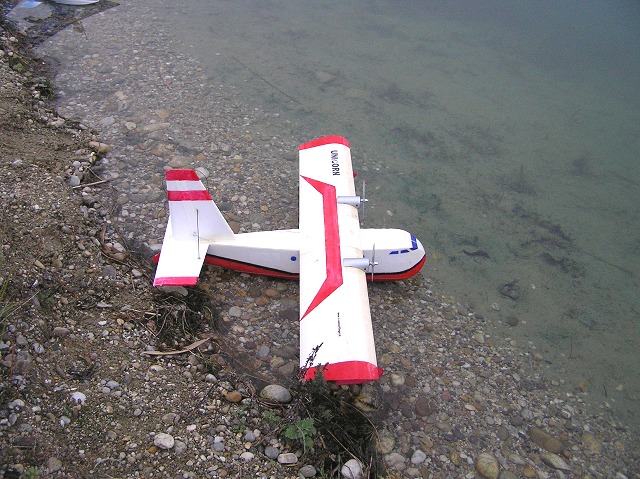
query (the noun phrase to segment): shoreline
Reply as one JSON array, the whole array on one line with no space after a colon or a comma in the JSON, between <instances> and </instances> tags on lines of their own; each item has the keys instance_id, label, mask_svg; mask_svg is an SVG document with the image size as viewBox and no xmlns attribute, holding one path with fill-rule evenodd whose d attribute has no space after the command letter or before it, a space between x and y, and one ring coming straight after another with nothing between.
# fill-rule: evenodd
<instances>
[{"instance_id":1,"label":"shoreline","mask_svg":"<svg viewBox=\"0 0 640 479\"><path fill-rule=\"evenodd\" d=\"M101 139L76 128L73 123L38 104L24 76L8 69L7 57L16 42L7 39L2 45L3 108L11 114L2 124L3 153L0 188L4 207L2 222L12 226L2 233L3 261L12 272L3 303L20 304L21 316L9 316L2 339L4 392L0 428L4 462L19 473L31 467L56 477L86 477L90 474L159 473L169 478L178 473L214 477L261 473L294 478L302 467L312 465L321 472L321 464L305 464L303 454L293 471L264 453L269 446L285 453L302 452L274 433L251 386L231 364L235 358L268 379L295 377L297 337L295 324L297 285L209 269L203 275L200 292L208 293L205 306L215 312L195 334L179 322L176 337L163 337L160 316L173 310L151 290L148 267L121 235L121 224L163 197L161 181L148 191L134 191L119 203L123 190L86 186L73 190L68 181L74 176L84 183L104 168L87 142ZM379 318L375 325L380 364L387 370L380 383L350 390L351 399L372 407L379 437L379 455L390 473L411 477L473 474L480 457L491 470L495 462L505 477L596 476L638 477L637 437L633 432L615 429L606 411L595 417L585 414L580 392L561 399L545 391L554 385L542 377L535 357L488 335L480 318L431 291L426 278L387 287L372 287L372 313ZM220 170L230 172L227 185L217 188L217 195L228 196L240 227L251 228L260 205L231 196L249 179L258 186L271 164L249 164L255 141L229 131L230 152L217 160ZM149 346L169 349L188 344L197 334L213 338L198 354L152 358L139 354ZM148 144L126 154L147 157L153 149L169 144L166 131L136 126L132 131ZM198 166L198 147L184 154L159 156L164 166ZM260 222L280 223L291 219L291 204L265 211ZM114 149L104 157L115 162L126 144L110 137L106 142ZM18 130L26 139L7 156L6 140ZM175 438L169 449L154 444L161 433ZM156 207L158 228L148 236L158 235L165 218ZM69 401L74 392L82 392L87 400L80 404ZM245 405L227 399L232 391L239 391ZM63 137L53 155L45 156L58 136ZM413 322L411 334L393 324ZM277 147L287 150L289 142L283 140ZM132 195L145 193L140 202ZM231 114L247 114L240 108Z\"/></svg>"}]
</instances>

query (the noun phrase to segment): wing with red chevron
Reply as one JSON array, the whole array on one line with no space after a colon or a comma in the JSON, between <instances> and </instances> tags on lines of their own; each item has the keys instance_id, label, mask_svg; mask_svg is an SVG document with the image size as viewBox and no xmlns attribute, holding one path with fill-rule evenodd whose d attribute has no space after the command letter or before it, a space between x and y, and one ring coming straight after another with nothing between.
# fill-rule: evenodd
<instances>
[{"instance_id":1,"label":"wing with red chevron","mask_svg":"<svg viewBox=\"0 0 640 479\"><path fill-rule=\"evenodd\" d=\"M346 139L338 136L326 136L301 145L299 153L300 171L299 185L300 199L299 218L300 240L300 367L306 367L306 379L312 378L320 368L326 379L341 384L361 383L378 379L383 371L377 365L366 281L366 271L370 265L369 259L363 257L358 211L361 199L355 195L355 190L349 143Z\"/></svg>"}]
</instances>

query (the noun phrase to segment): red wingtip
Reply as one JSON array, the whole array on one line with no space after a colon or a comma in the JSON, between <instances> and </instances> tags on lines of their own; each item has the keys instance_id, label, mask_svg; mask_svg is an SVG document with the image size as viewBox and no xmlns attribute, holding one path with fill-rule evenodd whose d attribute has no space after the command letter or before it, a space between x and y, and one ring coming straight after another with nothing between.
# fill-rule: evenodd
<instances>
[{"instance_id":1,"label":"red wingtip","mask_svg":"<svg viewBox=\"0 0 640 479\"><path fill-rule=\"evenodd\" d=\"M322 137L316 139L300 145L299 149L302 150L324 145L331 144L341 144L347 147L350 147L349 141L345 138L337 135L330 135Z\"/></svg>"},{"instance_id":2,"label":"red wingtip","mask_svg":"<svg viewBox=\"0 0 640 479\"><path fill-rule=\"evenodd\" d=\"M383 373L383 369L373 364L363 361L348 361L338 363L328 364L324 366L313 367L306 370L303 379L308 380L313 379L318 371L321 371L325 379L328 381L334 382L339 385L352 384L359 384L368 382L378 380Z\"/></svg>"}]
</instances>

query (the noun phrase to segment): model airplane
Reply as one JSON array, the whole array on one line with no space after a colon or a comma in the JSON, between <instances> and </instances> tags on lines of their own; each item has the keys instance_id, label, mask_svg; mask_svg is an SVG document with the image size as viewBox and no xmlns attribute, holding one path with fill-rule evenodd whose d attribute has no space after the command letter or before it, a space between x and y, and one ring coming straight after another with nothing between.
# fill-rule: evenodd
<instances>
[{"instance_id":1,"label":"model airplane","mask_svg":"<svg viewBox=\"0 0 640 479\"><path fill-rule=\"evenodd\" d=\"M342 384L362 383L378 379L383 371L377 365L366 280L385 281L406 279L418 273L425 261L425 252L420 242L410 233L395 229L360 229L358 210L366 199L355 195L354 177L348 140L338 136L326 136L301 145L299 151L299 229L280 230L234 234L195 172L191 170L168 170L166 175L170 216L158 261L154 286L195 285L203 262L243 272L300 280L300 368L307 366L304 379L312 379L320 368L326 380ZM307 363L311 357L311 368Z\"/></svg>"}]
</instances>

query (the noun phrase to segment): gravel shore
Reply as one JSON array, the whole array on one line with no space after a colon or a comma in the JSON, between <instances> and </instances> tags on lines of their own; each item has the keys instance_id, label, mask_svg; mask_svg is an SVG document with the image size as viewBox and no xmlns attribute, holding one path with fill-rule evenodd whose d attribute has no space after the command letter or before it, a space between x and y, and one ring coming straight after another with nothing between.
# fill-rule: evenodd
<instances>
[{"instance_id":1,"label":"gravel shore","mask_svg":"<svg viewBox=\"0 0 640 479\"><path fill-rule=\"evenodd\" d=\"M203 272L198 288L161 292L151 289L152 262L167 223L163 171L178 167L196 168L236 232L297 226L297 144L310 138L280 137L273 126L286 121L252 109L230 89L211 84L195 60L170 50L159 27L154 33L139 31L132 20L125 49L119 42L124 32L104 31L91 42L108 48L94 53L78 31L66 30L37 54L67 57L70 68L57 74L53 88L17 33L0 29L0 286L0 472L6 477L276 477L365 477L370 464L347 464L351 456L326 452L331 432L306 430L311 443L286 431L289 424L302 428L309 393L298 386L298 285L211 268ZM428 261L422 274L411 281L369 286L379 364L386 370L379 383L332 390L338 406L353 408L375 427L375 469L380 477L593 478L639 478L640 462L637 432L614 418L606 404L597 407L588 402L589 384L562 384L543 377L544 358L532 344L519 344L431 284ZM196 97L207 105L207 110L187 111L181 106ZM374 159L364 159L364 172L385 167ZM47 98L54 88L58 96L58 111ZM144 64L136 59L136 49L146 49ZM306 134L304 125L292 125L289 130Z\"/></svg>"}]
</instances>

